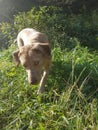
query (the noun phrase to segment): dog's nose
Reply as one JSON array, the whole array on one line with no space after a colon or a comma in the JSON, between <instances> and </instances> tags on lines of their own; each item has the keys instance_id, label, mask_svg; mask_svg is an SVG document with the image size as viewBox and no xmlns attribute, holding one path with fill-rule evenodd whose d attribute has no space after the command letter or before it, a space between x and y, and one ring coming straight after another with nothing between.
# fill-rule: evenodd
<instances>
[{"instance_id":1,"label":"dog's nose","mask_svg":"<svg viewBox=\"0 0 98 130\"><path fill-rule=\"evenodd\" d=\"M34 79L29 83L33 85L39 84L37 83L39 82L35 79Z\"/></svg>"}]
</instances>

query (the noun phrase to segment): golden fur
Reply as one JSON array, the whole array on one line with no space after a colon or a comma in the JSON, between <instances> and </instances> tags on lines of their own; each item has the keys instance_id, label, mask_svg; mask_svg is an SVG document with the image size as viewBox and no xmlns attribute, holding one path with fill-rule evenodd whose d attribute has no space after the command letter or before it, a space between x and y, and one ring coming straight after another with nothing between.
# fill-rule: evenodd
<instances>
[{"instance_id":1,"label":"golden fur","mask_svg":"<svg viewBox=\"0 0 98 130\"><path fill-rule=\"evenodd\" d=\"M38 94L43 92L44 90L45 83L48 75L49 74L49 70L51 65L51 52L49 43L47 38L46 35L35 30L30 28L26 28L19 32L18 36L17 37L17 41L18 47L19 49L13 53L13 57L17 66L20 62L25 68L28 75L28 80L30 84L38 84L40 81L40 85L38 90ZM43 70L43 74L42 76L42 72Z\"/></svg>"}]
</instances>

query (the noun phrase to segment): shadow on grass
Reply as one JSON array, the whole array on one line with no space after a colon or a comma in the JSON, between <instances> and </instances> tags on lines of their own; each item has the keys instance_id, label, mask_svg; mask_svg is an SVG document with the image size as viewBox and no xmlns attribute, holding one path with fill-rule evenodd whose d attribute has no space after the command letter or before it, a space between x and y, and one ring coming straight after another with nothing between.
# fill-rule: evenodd
<instances>
[{"instance_id":1,"label":"shadow on grass","mask_svg":"<svg viewBox=\"0 0 98 130\"><path fill-rule=\"evenodd\" d=\"M98 90L97 85L98 87L98 74L95 69L92 68L90 64L87 63L83 64L78 64L73 67L72 64L73 63L69 63L62 61L58 62L53 62L50 73L48 80L48 85L46 86L50 86L46 88L47 91L52 90L52 91L54 90L58 93L60 94L61 93L64 91L65 91L66 87L70 87L74 84L75 84L79 87L78 88L82 85L83 85L82 88L82 93L88 96L88 95L92 95L92 97L96 97L98 98L97 92Z\"/></svg>"}]
</instances>

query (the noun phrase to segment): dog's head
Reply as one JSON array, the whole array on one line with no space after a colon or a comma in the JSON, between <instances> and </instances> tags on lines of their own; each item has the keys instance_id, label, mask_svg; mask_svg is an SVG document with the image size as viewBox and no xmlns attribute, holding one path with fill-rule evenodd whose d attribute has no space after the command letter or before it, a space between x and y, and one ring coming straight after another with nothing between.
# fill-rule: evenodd
<instances>
[{"instance_id":1,"label":"dog's head","mask_svg":"<svg viewBox=\"0 0 98 130\"><path fill-rule=\"evenodd\" d=\"M13 53L13 57L15 61L16 65L20 65L18 64L21 63L23 65L27 72L28 76L28 80L30 84L38 84L40 81L43 68L45 63L46 55L50 55L50 49L48 44L36 44L38 45L30 46L24 46L22 47L18 50Z\"/></svg>"}]
</instances>

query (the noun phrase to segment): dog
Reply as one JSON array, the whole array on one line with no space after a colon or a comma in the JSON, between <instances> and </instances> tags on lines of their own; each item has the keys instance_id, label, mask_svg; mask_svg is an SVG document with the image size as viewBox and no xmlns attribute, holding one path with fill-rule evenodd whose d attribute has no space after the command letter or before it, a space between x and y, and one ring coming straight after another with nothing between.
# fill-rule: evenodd
<instances>
[{"instance_id":1,"label":"dog","mask_svg":"<svg viewBox=\"0 0 98 130\"><path fill-rule=\"evenodd\" d=\"M17 39L18 49L18 50L14 52L13 53L13 57L16 64L18 66L20 62L23 65L26 70L28 77L28 82L33 85L35 85L39 84L39 88L37 92L39 94L45 91L44 90L44 89L47 77L48 76L51 64L51 53L50 44L49 44L47 36L45 34L38 31L34 29L30 28L26 28L22 30L18 33Z\"/></svg>"}]
</instances>

